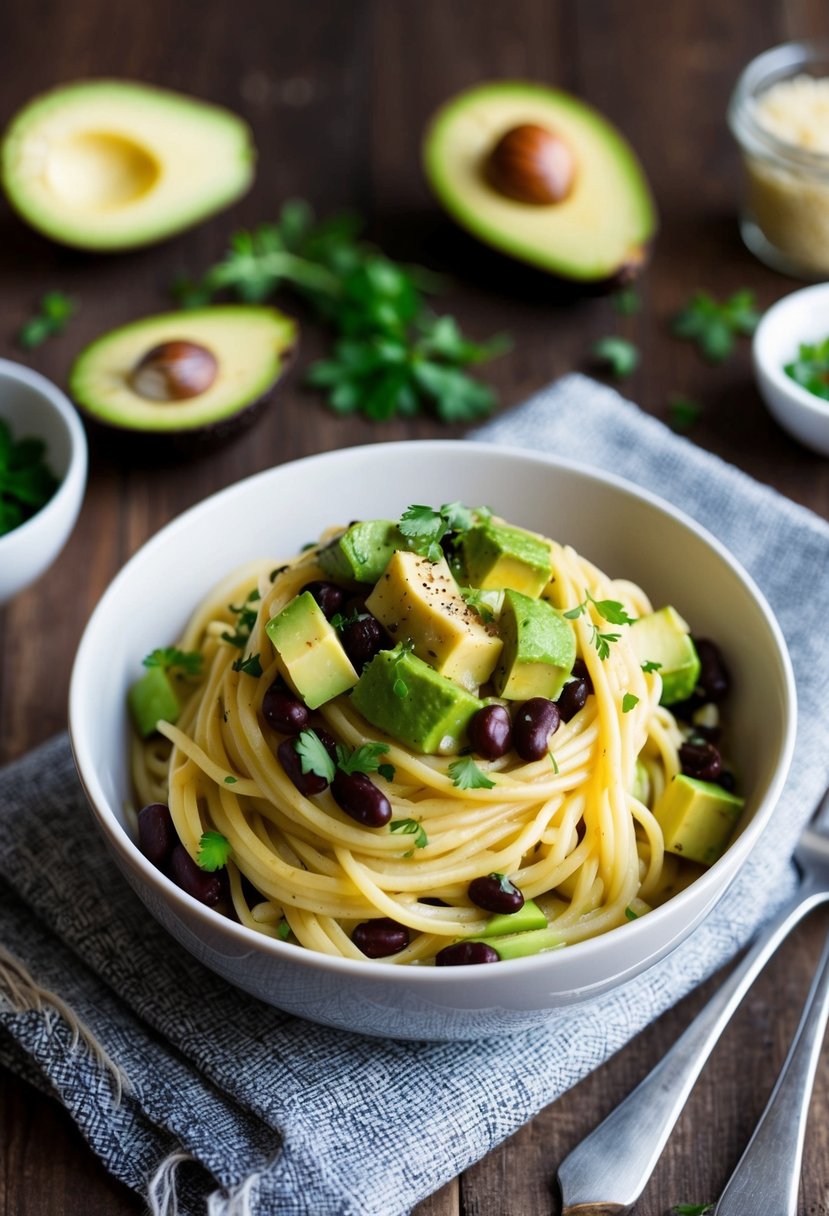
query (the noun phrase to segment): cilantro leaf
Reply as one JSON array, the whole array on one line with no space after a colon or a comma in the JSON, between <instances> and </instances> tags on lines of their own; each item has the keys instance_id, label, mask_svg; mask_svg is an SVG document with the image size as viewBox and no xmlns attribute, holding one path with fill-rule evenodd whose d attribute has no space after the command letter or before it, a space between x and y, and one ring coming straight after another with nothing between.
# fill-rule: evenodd
<instances>
[{"instance_id":1,"label":"cilantro leaf","mask_svg":"<svg viewBox=\"0 0 829 1216\"><path fill-rule=\"evenodd\" d=\"M75 303L61 291L49 291L41 297L37 313L20 328L17 337L18 344L24 349L33 349L39 346L50 337L62 333L75 310Z\"/></svg>"},{"instance_id":2,"label":"cilantro leaf","mask_svg":"<svg viewBox=\"0 0 829 1216\"><path fill-rule=\"evenodd\" d=\"M622 701L622 709L623 713L629 713L639 702L639 698L633 694L628 692L624 694Z\"/></svg>"},{"instance_id":3,"label":"cilantro leaf","mask_svg":"<svg viewBox=\"0 0 829 1216\"><path fill-rule=\"evenodd\" d=\"M633 624L636 618L630 616L620 602L609 600L603 600L597 601L589 596L589 599L596 611L607 621L612 624Z\"/></svg>"},{"instance_id":4,"label":"cilantro leaf","mask_svg":"<svg viewBox=\"0 0 829 1216\"><path fill-rule=\"evenodd\" d=\"M452 762L448 767L448 772L455 786L459 789L485 789L492 788L497 784L483 772L471 756L466 756Z\"/></svg>"},{"instance_id":5,"label":"cilantro leaf","mask_svg":"<svg viewBox=\"0 0 829 1216\"><path fill-rule=\"evenodd\" d=\"M58 482L45 460L46 445L43 441L28 436L16 441L6 420L0 419L0 535L4 535L30 518L47 503L57 489Z\"/></svg>"},{"instance_id":6,"label":"cilantro leaf","mask_svg":"<svg viewBox=\"0 0 829 1216\"><path fill-rule=\"evenodd\" d=\"M660 670L662 666L661 662L648 660L641 664L642 671L646 673L652 673Z\"/></svg>"},{"instance_id":7,"label":"cilantro leaf","mask_svg":"<svg viewBox=\"0 0 829 1216\"><path fill-rule=\"evenodd\" d=\"M695 294L687 305L676 314L672 323L672 331L675 336L695 343L700 353L709 363L720 363L732 353L736 336L750 336L757 327L761 314L757 309L753 292L743 289L734 293L721 304L709 292L700 291Z\"/></svg>"},{"instance_id":8,"label":"cilantro leaf","mask_svg":"<svg viewBox=\"0 0 829 1216\"><path fill-rule=\"evenodd\" d=\"M428 843L428 837L426 832L421 823L414 819L410 818L399 820L392 820L389 825L390 832L394 834L414 835L415 839L413 843L415 848L424 848Z\"/></svg>"},{"instance_id":9,"label":"cilantro leaf","mask_svg":"<svg viewBox=\"0 0 829 1216\"><path fill-rule=\"evenodd\" d=\"M788 376L804 389L820 399L829 400L829 338L813 344L800 344L797 358L784 365L784 370Z\"/></svg>"},{"instance_id":10,"label":"cilantro leaf","mask_svg":"<svg viewBox=\"0 0 829 1216\"><path fill-rule=\"evenodd\" d=\"M380 758L389 751L389 746L379 742L370 742L362 745L350 752L342 745L338 745L337 750L338 761L337 765L341 771L347 774L360 773L366 774L379 771L381 766ZM393 775L394 771L393 766L384 765L385 769L390 767Z\"/></svg>"},{"instance_id":11,"label":"cilantro leaf","mask_svg":"<svg viewBox=\"0 0 829 1216\"><path fill-rule=\"evenodd\" d=\"M233 662L232 666L232 670L257 678L263 674L263 670L259 652L244 659L239 659Z\"/></svg>"},{"instance_id":12,"label":"cilantro leaf","mask_svg":"<svg viewBox=\"0 0 829 1216\"><path fill-rule=\"evenodd\" d=\"M595 341L591 348L591 353L596 361L607 368L612 376L617 379L623 379L633 374L640 362L640 355L638 349L632 342L617 336L608 336Z\"/></svg>"},{"instance_id":13,"label":"cilantro leaf","mask_svg":"<svg viewBox=\"0 0 829 1216\"><path fill-rule=\"evenodd\" d=\"M312 728L301 732L294 743L295 750L300 759L302 773L312 773L323 778L329 782L333 780L335 773L335 763L316 732Z\"/></svg>"},{"instance_id":14,"label":"cilantro leaf","mask_svg":"<svg viewBox=\"0 0 829 1216\"><path fill-rule=\"evenodd\" d=\"M585 599L574 608L566 611L562 615L568 619L575 620L587 612L588 604L592 606L601 617L612 624L632 624L636 618L631 617L620 602L611 600L596 600L586 591ZM611 644L619 640L621 634L613 632L603 632L591 622L591 640L601 660L606 660L609 656Z\"/></svg>"},{"instance_id":15,"label":"cilantro leaf","mask_svg":"<svg viewBox=\"0 0 829 1216\"><path fill-rule=\"evenodd\" d=\"M205 831L200 838L197 860L198 864L203 870L211 872L221 869L226 865L231 851L230 843L224 835L215 831Z\"/></svg>"},{"instance_id":16,"label":"cilantro leaf","mask_svg":"<svg viewBox=\"0 0 829 1216\"><path fill-rule=\"evenodd\" d=\"M203 661L203 655L197 651L184 651L176 647L165 647L154 650L144 658L143 665L148 668L159 667L166 671L177 669L188 675L195 676L201 673Z\"/></svg>"},{"instance_id":17,"label":"cilantro leaf","mask_svg":"<svg viewBox=\"0 0 829 1216\"><path fill-rule=\"evenodd\" d=\"M706 1216L714 1210L714 1203L704 1203L702 1204L675 1204L672 1210L675 1216Z\"/></svg>"}]
</instances>

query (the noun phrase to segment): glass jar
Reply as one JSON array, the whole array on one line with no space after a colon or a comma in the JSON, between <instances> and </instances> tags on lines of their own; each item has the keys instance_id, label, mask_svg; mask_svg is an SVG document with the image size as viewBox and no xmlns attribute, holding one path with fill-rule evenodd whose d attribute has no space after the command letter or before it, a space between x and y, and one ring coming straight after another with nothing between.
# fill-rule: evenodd
<instances>
[{"instance_id":1,"label":"glass jar","mask_svg":"<svg viewBox=\"0 0 829 1216\"><path fill-rule=\"evenodd\" d=\"M816 95L812 82L826 80L825 88L829 96L829 44L807 42L784 44L762 54L749 63L739 78L729 106L727 121L742 151L746 178L746 196L740 220L741 233L746 246L763 262L782 273L809 280L829 278L829 114L814 120L826 136L817 138L818 147L807 147L812 132L804 132L801 143L780 136L767 126L768 118L764 114L764 95L783 82L792 81L791 94L805 90ZM778 107L783 104L783 89L777 93Z\"/></svg>"}]
</instances>

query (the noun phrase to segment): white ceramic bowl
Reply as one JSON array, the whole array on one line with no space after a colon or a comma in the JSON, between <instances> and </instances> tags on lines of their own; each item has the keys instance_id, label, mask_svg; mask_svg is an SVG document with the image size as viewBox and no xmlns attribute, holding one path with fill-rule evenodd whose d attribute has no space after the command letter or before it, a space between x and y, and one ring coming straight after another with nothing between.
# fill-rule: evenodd
<instances>
[{"instance_id":1,"label":"white ceramic bowl","mask_svg":"<svg viewBox=\"0 0 829 1216\"><path fill-rule=\"evenodd\" d=\"M755 333L753 341L753 364L759 390L771 414L782 427L803 444L824 455L829 455L829 401L822 400L795 382L784 370L785 365L796 359L800 343L815 343L829 337L829 283L822 283L793 292L782 298L765 313Z\"/></svg>"},{"instance_id":2,"label":"white ceramic bowl","mask_svg":"<svg viewBox=\"0 0 829 1216\"><path fill-rule=\"evenodd\" d=\"M8 600L44 573L61 551L75 524L83 499L87 468L87 445L84 430L76 411L64 394L45 377L19 364L0 358L0 417L8 423L16 440L26 437L40 438L46 443L46 460L61 484L52 498L29 520L0 538L0 603Z\"/></svg>"},{"instance_id":3,"label":"white ceramic bowl","mask_svg":"<svg viewBox=\"0 0 829 1216\"><path fill-rule=\"evenodd\" d=\"M421 1038L465 1038L519 1031L547 1019L552 1010L615 986L661 958L698 925L732 881L771 813L789 765L796 717L792 672L779 627L756 588L730 555L710 536L664 503L618 479L562 460L456 440L381 444L330 453L266 471L209 498L167 526L135 555L110 586L90 619L75 660L70 693L70 727L77 765L95 817L123 873L153 914L208 967L270 1004L327 1024L383 1036ZM170 882L141 855L125 826L122 806L129 797L125 695L149 649L175 641L193 605L223 574L251 557L289 555L329 525L357 517L398 516L412 502L440 503L454 500L488 504L511 521L569 541L613 576L633 578L647 589L656 603L675 603L700 633L719 640L735 678L728 710L735 724L734 757L748 804L741 831L723 857L691 886L658 909L605 935L556 952L480 967L419 968L332 958L256 934L200 905Z\"/></svg>"}]
</instances>

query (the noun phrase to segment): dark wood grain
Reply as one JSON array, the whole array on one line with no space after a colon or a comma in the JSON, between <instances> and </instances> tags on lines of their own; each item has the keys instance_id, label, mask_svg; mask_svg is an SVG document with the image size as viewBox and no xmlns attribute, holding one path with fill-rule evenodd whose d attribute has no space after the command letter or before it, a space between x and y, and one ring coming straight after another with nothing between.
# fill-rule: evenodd
<instances>
[{"instance_id":1,"label":"dark wood grain","mask_svg":"<svg viewBox=\"0 0 829 1216\"><path fill-rule=\"evenodd\" d=\"M307 196L322 212L349 205L366 213L372 235L393 254L437 268L448 278L445 305L475 337L510 330L515 348L485 372L507 407L566 370L589 370L589 345L604 333L619 332L637 342L644 358L625 389L645 410L665 419L672 392L690 396L704 405L692 439L829 519L829 463L795 444L771 423L752 383L747 346L715 372L669 334L669 318L697 287L721 294L750 285L765 306L795 285L756 264L740 245L735 218L740 189L738 160L723 118L740 67L759 50L788 38L829 35L825 0L675 1L669 5L605 0L332 0L236 0L232 6L156 0L117 8L108 0L12 0L4 8L0 55L0 121L38 90L86 75L132 76L204 96L243 112L254 128L260 152L257 185L231 212L159 247L115 257L91 257L50 245L0 206L0 351L64 382L72 355L103 328L166 307L165 288L180 269L198 270L219 255L232 228L269 218L286 196ZM636 317L618 319L607 297L581 294L504 260L457 232L435 207L419 169L419 138L432 109L450 93L484 78L513 76L544 80L576 91L618 121L641 155L660 207L662 227L640 289L644 307ZM310 453L361 443L447 433L429 418L377 427L359 419L335 418L301 387L302 369L324 347L324 334L305 325L300 356L272 407L253 432L199 462L173 466L162 457L137 464L94 442L88 493L77 530L49 576L0 612L0 759L11 759L64 727L69 668L84 623L107 582L142 542L179 511L245 474ZM827 927L818 914L794 936L755 987L706 1069L636 1212L661 1216L675 1203L713 1200L740 1154L782 1062ZM546 1216L557 1211L553 1183L557 1163L656 1062L717 984L714 978L499 1148L418 1207L416 1216ZM14 1216L139 1213L143 1203L106 1176L61 1108L17 1078L0 1077L0 1210ZM829 1076L821 1068L808 1131L799 1216L829 1215ZM76 295L82 308L66 334L29 356L17 350L11 338L43 290L53 285Z\"/></svg>"}]
</instances>

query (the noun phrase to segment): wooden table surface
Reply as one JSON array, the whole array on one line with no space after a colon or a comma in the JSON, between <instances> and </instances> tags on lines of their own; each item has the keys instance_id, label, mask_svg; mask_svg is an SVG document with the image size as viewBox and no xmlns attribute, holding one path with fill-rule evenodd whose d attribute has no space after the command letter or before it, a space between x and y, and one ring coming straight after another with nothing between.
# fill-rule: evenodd
<instances>
[{"instance_id":1,"label":"wooden table surface","mask_svg":"<svg viewBox=\"0 0 829 1216\"><path fill-rule=\"evenodd\" d=\"M29 231L0 204L0 351L64 383L70 360L82 345L111 325L167 307L166 287L179 269L203 267L219 255L233 229L273 217L282 199L301 194L325 212L348 204L365 212L372 236L392 254L445 271L451 280L444 304L474 337L511 331L515 348L485 370L506 408L569 369L588 367L591 341L619 331L638 343L643 361L625 389L646 410L665 419L672 392L696 398L704 408L689 437L829 519L829 463L791 442L766 415L752 382L747 345L716 369L669 335L670 315L699 287L721 295L749 285L765 307L796 285L763 268L741 247L735 219L740 188L739 162L723 116L739 69L756 53L783 40L829 35L826 0L674 0L669 4L599 0L344 0L236 0L232 5L148 0L128 7L101 0L8 0L0 42L0 121L48 85L88 76L132 77L191 92L238 109L254 127L260 155L256 186L233 210L166 244L121 256L97 257L59 249ZM661 213L661 230L641 285L642 312L620 321L605 297L584 298L502 261L455 232L430 199L419 165L419 136L433 107L458 88L494 76L537 79L573 90L609 114L630 137L646 166ZM87 498L73 538L49 574L0 613L0 759L11 759L64 727L71 659L86 619L107 583L141 543L177 513L217 489L274 463L358 443L447 433L430 419L380 425L331 415L302 385L303 368L324 348L324 334L306 325L301 356L272 407L252 432L212 455L180 466L138 465L93 446ZM746 1142L783 1059L826 927L819 915L799 931L751 994L707 1067L636 1212L659 1216L677 1203L714 1200ZM505 1144L417 1208L417 1216L543 1216L557 1211L553 1185L557 1162L653 1065L714 988L716 979L680 1004ZM143 1203L107 1176L60 1108L11 1075L0 1076L0 1209L11 1216L139 1213ZM829 1069L822 1067L807 1135L799 1214L829 1214ZM43 290L63 288L80 301L80 313L63 336L24 356L13 337Z\"/></svg>"}]
</instances>

